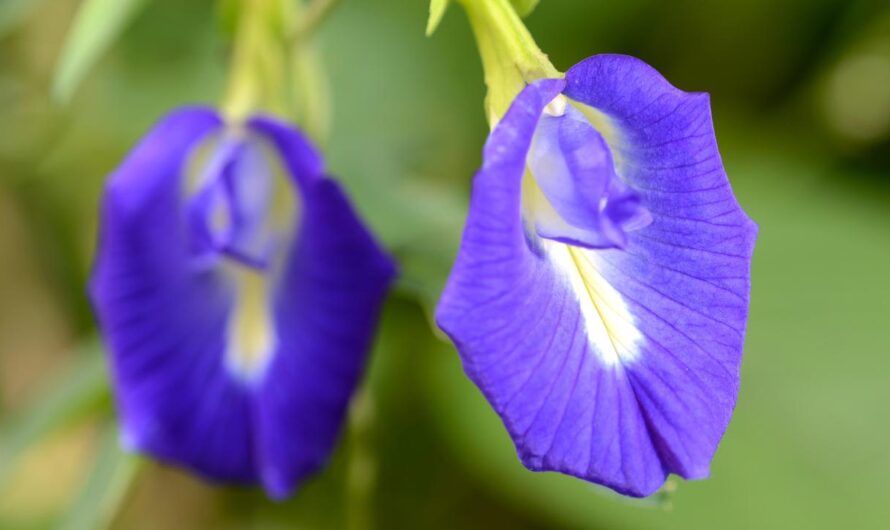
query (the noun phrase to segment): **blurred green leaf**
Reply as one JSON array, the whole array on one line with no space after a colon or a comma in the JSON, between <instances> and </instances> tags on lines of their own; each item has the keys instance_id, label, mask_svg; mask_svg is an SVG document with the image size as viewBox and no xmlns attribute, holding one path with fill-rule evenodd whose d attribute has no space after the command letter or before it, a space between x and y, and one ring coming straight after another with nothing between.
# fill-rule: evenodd
<instances>
[{"instance_id":1,"label":"blurred green leaf","mask_svg":"<svg viewBox=\"0 0 890 530\"><path fill-rule=\"evenodd\" d=\"M122 451L118 439L116 426L110 423L102 433L95 461L85 485L80 494L70 508L58 527L61 530L79 530L84 529L96 530L108 527L126 497L126 493L136 477L140 462L137 456Z\"/></svg>"},{"instance_id":2,"label":"blurred green leaf","mask_svg":"<svg viewBox=\"0 0 890 530\"><path fill-rule=\"evenodd\" d=\"M84 0L77 12L67 36L56 70L53 85L53 95L58 101L67 102L90 69L115 40L126 26L140 11L147 4L147 0Z\"/></svg>"},{"instance_id":3,"label":"blurred green leaf","mask_svg":"<svg viewBox=\"0 0 890 530\"><path fill-rule=\"evenodd\" d=\"M519 16L524 17L528 16L535 8L538 4L540 0L510 0L511 3L519 15Z\"/></svg>"},{"instance_id":4,"label":"blurred green leaf","mask_svg":"<svg viewBox=\"0 0 890 530\"><path fill-rule=\"evenodd\" d=\"M29 17L45 0L3 0L0 4L0 38L13 31Z\"/></svg>"},{"instance_id":5,"label":"blurred green leaf","mask_svg":"<svg viewBox=\"0 0 890 530\"><path fill-rule=\"evenodd\" d=\"M238 19L240 12L240 2L237 0L218 0L216 3L216 15L220 29L225 36L229 39L233 39L236 32Z\"/></svg>"},{"instance_id":6,"label":"blurred green leaf","mask_svg":"<svg viewBox=\"0 0 890 530\"><path fill-rule=\"evenodd\" d=\"M433 34L441 21L451 0L430 0L429 15L426 30L426 35L429 36Z\"/></svg>"},{"instance_id":7,"label":"blurred green leaf","mask_svg":"<svg viewBox=\"0 0 890 530\"><path fill-rule=\"evenodd\" d=\"M105 401L108 391L104 360L97 342L78 352L78 358L73 366L58 375L39 393L40 397L34 404L0 424L0 485L7 480L17 461L22 454L46 435L69 423L94 406Z\"/></svg>"}]
</instances>

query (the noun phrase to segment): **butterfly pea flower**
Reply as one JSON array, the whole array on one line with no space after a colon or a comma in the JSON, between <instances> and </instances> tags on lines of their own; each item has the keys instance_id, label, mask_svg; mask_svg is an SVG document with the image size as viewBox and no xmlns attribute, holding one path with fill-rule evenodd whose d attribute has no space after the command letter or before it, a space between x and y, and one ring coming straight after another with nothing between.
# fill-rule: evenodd
<instances>
[{"instance_id":1,"label":"butterfly pea flower","mask_svg":"<svg viewBox=\"0 0 890 530\"><path fill-rule=\"evenodd\" d=\"M629 56L595 55L573 66L562 79L541 79L525 86L486 140L482 168L475 174L469 211L459 252L437 310L437 322L456 344L466 371L502 419L525 466L536 471L558 471L603 485L630 496L646 496L656 491L671 473L690 479L706 478L713 455L734 410L748 307L751 257L757 229L735 200L718 152L707 94L681 92L645 63Z\"/></svg>"},{"instance_id":2,"label":"butterfly pea flower","mask_svg":"<svg viewBox=\"0 0 890 530\"><path fill-rule=\"evenodd\" d=\"M283 497L324 464L337 438L351 396L362 373L382 301L394 274L394 265L365 228L337 183L326 175L322 158L299 131L271 117L254 116L240 125L227 124L216 111L206 108L186 108L173 112L156 125L109 178L102 203L100 238L90 292L110 353L114 387L126 446L218 481L263 485L270 497Z\"/></svg>"}]
</instances>

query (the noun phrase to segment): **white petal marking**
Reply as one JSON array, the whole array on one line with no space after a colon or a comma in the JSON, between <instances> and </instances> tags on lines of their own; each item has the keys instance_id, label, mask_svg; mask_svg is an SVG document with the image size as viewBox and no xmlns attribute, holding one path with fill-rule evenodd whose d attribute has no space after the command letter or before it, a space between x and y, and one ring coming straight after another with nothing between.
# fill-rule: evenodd
<instances>
[{"instance_id":1,"label":"white petal marking","mask_svg":"<svg viewBox=\"0 0 890 530\"><path fill-rule=\"evenodd\" d=\"M227 342L225 360L229 372L238 379L246 383L256 382L264 372L274 352L276 340L274 322L270 304L269 280L262 272L238 265L226 266L226 271L233 278L237 293L227 327Z\"/></svg>"},{"instance_id":2,"label":"white petal marking","mask_svg":"<svg viewBox=\"0 0 890 530\"><path fill-rule=\"evenodd\" d=\"M634 319L622 297L597 270L596 265L598 259L597 251L569 245L550 240L540 239L541 245L553 266L561 273L575 297L582 313L587 337L592 348L606 366L614 366L631 362L639 356L642 335L635 325Z\"/></svg>"}]
</instances>

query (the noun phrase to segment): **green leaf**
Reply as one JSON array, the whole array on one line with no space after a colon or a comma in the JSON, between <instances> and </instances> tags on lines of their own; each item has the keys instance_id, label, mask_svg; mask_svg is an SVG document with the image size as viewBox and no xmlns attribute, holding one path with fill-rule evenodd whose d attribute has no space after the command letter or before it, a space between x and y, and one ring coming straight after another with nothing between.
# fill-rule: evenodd
<instances>
[{"instance_id":1,"label":"green leaf","mask_svg":"<svg viewBox=\"0 0 890 530\"><path fill-rule=\"evenodd\" d=\"M216 4L216 14L220 30L227 39L234 39L237 29L238 18L241 11L241 3L237 0L218 0Z\"/></svg>"},{"instance_id":2,"label":"green leaf","mask_svg":"<svg viewBox=\"0 0 890 530\"><path fill-rule=\"evenodd\" d=\"M426 31L426 35L429 36L433 34L441 21L451 0L430 0L430 11Z\"/></svg>"},{"instance_id":3,"label":"green leaf","mask_svg":"<svg viewBox=\"0 0 890 530\"><path fill-rule=\"evenodd\" d=\"M57 527L61 530L98 529L107 528L118 511L127 493L137 474L140 461L137 456L123 452L118 441L116 425L109 424L102 433L94 465L80 494Z\"/></svg>"},{"instance_id":4,"label":"green leaf","mask_svg":"<svg viewBox=\"0 0 890 530\"><path fill-rule=\"evenodd\" d=\"M4 37L5 35L14 30L28 18L45 0L3 0L0 4L0 38Z\"/></svg>"},{"instance_id":5,"label":"green leaf","mask_svg":"<svg viewBox=\"0 0 890 530\"><path fill-rule=\"evenodd\" d=\"M56 71L52 89L54 98L61 102L67 102L90 69L115 40L126 26L139 12L147 4L147 0L84 0L76 14L66 39Z\"/></svg>"},{"instance_id":6,"label":"green leaf","mask_svg":"<svg viewBox=\"0 0 890 530\"><path fill-rule=\"evenodd\" d=\"M535 8L538 4L540 0L509 0L520 17L525 17L529 15Z\"/></svg>"},{"instance_id":7,"label":"green leaf","mask_svg":"<svg viewBox=\"0 0 890 530\"><path fill-rule=\"evenodd\" d=\"M104 360L100 353L98 343L92 343L79 353L78 358L74 366L55 377L40 393L41 398L31 406L22 411L0 424L0 486L7 480L20 456L29 448L46 435L67 424L107 399L108 391Z\"/></svg>"}]
</instances>

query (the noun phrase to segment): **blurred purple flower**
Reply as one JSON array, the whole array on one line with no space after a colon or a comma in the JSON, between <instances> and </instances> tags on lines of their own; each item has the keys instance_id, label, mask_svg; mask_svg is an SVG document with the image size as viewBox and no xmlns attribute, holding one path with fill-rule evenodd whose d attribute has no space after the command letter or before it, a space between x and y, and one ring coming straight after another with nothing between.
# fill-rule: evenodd
<instances>
[{"instance_id":1,"label":"blurred purple flower","mask_svg":"<svg viewBox=\"0 0 890 530\"><path fill-rule=\"evenodd\" d=\"M627 495L646 496L658 490L670 472L689 479L704 478L734 409L748 308L751 257L757 229L735 200L717 149L707 95L679 91L644 62L628 56L600 55L586 59L569 70L564 79L544 79L523 89L487 141L482 169L476 174L467 222L459 254L437 310L437 320L458 347L466 371L505 422L523 463L532 470L554 470L595 482Z\"/></svg>"},{"instance_id":2,"label":"blurred purple flower","mask_svg":"<svg viewBox=\"0 0 890 530\"><path fill-rule=\"evenodd\" d=\"M188 108L173 112L154 127L110 178L103 201L100 239L90 293L111 353L113 378L126 446L186 467L212 480L262 484L271 497L285 497L307 476L323 466L337 438L351 396L362 373L382 301L394 274L394 265L362 225L337 183L326 177L321 157L298 131L272 118L254 117L239 127L226 126L214 109Z\"/></svg>"}]
</instances>

